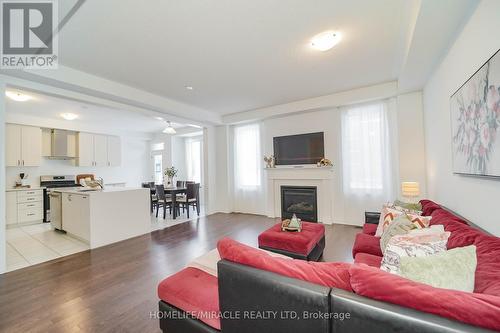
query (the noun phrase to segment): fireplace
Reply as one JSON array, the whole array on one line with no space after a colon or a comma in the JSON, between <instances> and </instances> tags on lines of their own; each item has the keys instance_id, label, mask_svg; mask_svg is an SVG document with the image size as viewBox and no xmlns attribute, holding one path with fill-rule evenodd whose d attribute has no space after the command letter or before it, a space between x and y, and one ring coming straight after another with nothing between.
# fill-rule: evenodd
<instances>
[{"instance_id":1,"label":"fireplace","mask_svg":"<svg viewBox=\"0 0 500 333\"><path fill-rule=\"evenodd\" d=\"M314 222L318 222L317 209L317 188L313 186L281 186L281 215L282 219L291 218L294 213L295 213L297 217L305 221Z\"/></svg>"}]
</instances>

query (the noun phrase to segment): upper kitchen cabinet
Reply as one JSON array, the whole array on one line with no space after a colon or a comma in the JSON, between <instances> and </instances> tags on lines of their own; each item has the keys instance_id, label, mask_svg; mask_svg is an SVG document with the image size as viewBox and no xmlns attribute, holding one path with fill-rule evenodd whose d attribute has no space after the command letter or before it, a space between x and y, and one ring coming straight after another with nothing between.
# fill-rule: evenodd
<instances>
[{"instance_id":1,"label":"upper kitchen cabinet","mask_svg":"<svg viewBox=\"0 0 500 333\"><path fill-rule=\"evenodd\" d=\"M119 166L121 163L121 146L119 137L79 132L77 136L77 166Z\"/></svg>"},{"instance_id":2,"label":"upper kitchen cabinet","mask_svg":"<svg viewBox=\"0 0 500 333\"><path fill-rule=\"evenodd\" d=\"M41 164L42 146L42 133L39 127L26 126L14 124L6 124L6 166L38 166Z\"/></svg>"},{"instance_id":3,"label":"upper kitchen cabinet","mask_svg":"<svg viewBox=\"0 0 500 333\"><path fill-rule=\"evenodd\" d=\"M77 150L77 158L76 162L78 166L95 166L94 147L94 134L81 132L77 134L77 142L76 146Z\"/></svg>"},{"instance_id":4,"label":"upper kitchen cabinet","mask_svg":"<svg viewBox=\"0 0 500 333\"><path fill-rule=\"evenodd\" d=\"M101 135L95 134L94 137L94 156L95 166L106 166L108 165L107 154L108 156L107 142L107 138L105 135Z\"/></svg>"},{"instance_id":5,"label":"upper kitchen cabinet","mask_svg":"<svg viewBox=\"0 0 500 333\"><path fill-rule=\"evenodd\" d=\"M121 164L121 144L120 137L112 136L108 136L107 139L107 156L108 166L120 166Z\"/></svg>"}]
</instances>

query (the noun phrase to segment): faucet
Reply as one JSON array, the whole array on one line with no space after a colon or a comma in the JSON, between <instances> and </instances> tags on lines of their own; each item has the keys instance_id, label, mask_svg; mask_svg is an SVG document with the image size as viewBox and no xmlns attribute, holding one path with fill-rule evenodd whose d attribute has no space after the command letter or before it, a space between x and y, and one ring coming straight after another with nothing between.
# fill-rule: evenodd
<instances>
[{"instance_id":1,"label":"faucet","mask_svg":"<svg viewBox=\"0 0 500 333\"><path fill-rule=\"evenodd\" d=\"M98 177L100 178L97 178L96 182L97 182L102 190L104 190L104 182L102 177Z\"/></svg>"}]
</instances>

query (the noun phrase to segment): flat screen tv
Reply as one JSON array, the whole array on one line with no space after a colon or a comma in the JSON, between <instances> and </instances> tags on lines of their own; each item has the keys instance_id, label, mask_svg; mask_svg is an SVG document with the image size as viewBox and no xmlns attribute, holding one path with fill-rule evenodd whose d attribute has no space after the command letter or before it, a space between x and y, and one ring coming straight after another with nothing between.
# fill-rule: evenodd
<instances>
[{"instance_id":1,"label":"flat screen tv","mask_svg":"<svg viewBox=\"0 0 500 333\"><path fill-rule=\"evenodd\" d=\"M315 164L324 157L324 132L316 132L318 133L313 133L276 137L273 138L273 142L275 162L276 165L292 165Z\"/></svg>"}]
</instances>

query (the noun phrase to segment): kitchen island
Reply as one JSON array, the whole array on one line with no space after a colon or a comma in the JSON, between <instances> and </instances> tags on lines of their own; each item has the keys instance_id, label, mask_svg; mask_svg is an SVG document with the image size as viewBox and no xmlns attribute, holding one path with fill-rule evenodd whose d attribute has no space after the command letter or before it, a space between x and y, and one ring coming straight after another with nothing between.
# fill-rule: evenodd
<instances>
[{"instance_id":1,"label":"kitchen island","mask_svg":"<svg viewBox=\"0 0 500 333\"><path fill-rule=\"evenodd\" d=\"M147 233L151 230L149 194L149 189L139 188L111 187L100 190L91 190L87 188L71 189L57 189L62 195L61 203L62 229L70 235L88 243L91 249L109 244Z\"/></svg>"}]
</instances>

